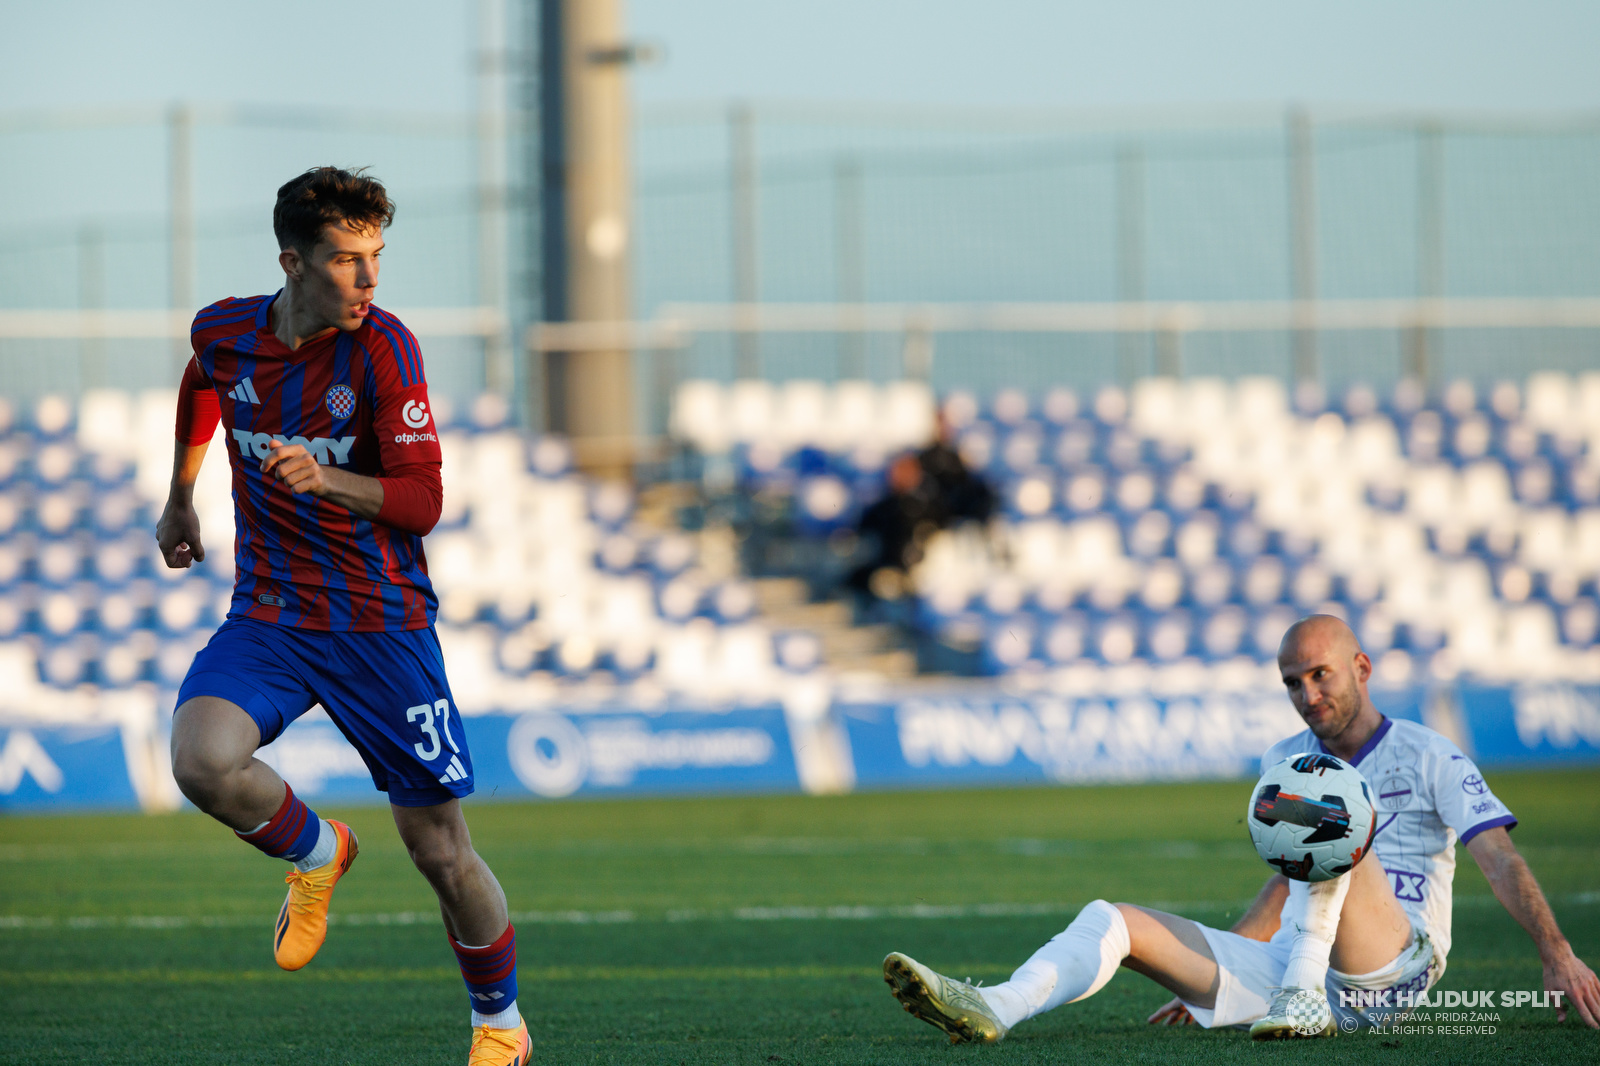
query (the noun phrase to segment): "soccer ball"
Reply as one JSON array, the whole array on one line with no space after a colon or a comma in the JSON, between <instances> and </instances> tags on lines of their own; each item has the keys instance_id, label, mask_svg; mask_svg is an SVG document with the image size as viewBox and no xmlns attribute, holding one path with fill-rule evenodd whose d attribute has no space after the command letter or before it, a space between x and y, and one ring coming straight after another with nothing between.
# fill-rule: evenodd
<instances>
[{"instance_id":1,"label":"soccer ball","mask_svg":"<svg viewBox=\"0 0 1600 1066\"><path fill-rule=\"evenodd\" d=\"M1252 840L1260 857L1291 880L1317 882L1329 880L1350 871L1369 852L1375 828L1374 810L1367 782L1355 768L1332 755L1309 753L1291 756L1267 770L1252 793L1247 818Z\"/></svg>"}]
</instances>

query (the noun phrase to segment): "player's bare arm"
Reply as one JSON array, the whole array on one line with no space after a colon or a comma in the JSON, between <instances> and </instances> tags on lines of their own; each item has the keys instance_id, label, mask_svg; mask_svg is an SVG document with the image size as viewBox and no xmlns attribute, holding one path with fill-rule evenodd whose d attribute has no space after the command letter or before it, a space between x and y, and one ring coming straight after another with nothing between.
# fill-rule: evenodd
<instances>
[{"instance_id":1,"label":"player's bare arm","mask_svg":"<svg viewBox=\"0 0 1600 1066\"><path fill-rule=\"evenodd\" d=\"M1289 880L1280 874L1274 874L1267 880L1251 905L1230 930L1247 938L1265 942L1271 939L1279 928L1282 909L1289 892Z\"/></svg>"},{"instance_id":2,"label":"player's bare arm","mask_svg":"<svg viewBox=\"0 0 1600 1066\"><path fill-rule=\"evenodd\" d=\"M260 463L262 472L275 477L297 495L308 494L345 508L363 518L375 519L382 507L384 500L384 487L379 479L320 464L304 446L274 440L269 443L270 455Z\"/></svg>"},{"instance_id":3,"label":"player's bare arm","mask_svg":"<svg viewBox=\"0 0 1600 1066\"><path fill-rule=\"evenodd\" d=\"M171 568L189 568L194 561L204 561L205 553L200 537L200 523L193 506L193 492L208 444L190 445L178 440L175 447L174 465L169 497L156 528L158 546L167 566Z\"/></svg>"},{"instance_id":4,"label":"player's bare arm","mask_svg":"<svg viewBox=\"0 0 1600 1066\"><path fill-rule=\"evenodd\" d=\"M1230 931L1247 938L1264 942L1269 941L1279 927L1282 909L1289 892L1289 880L1280 874L1273 874L1266 882L1258 895ZM1146 1021L1151 1024L1180 1025L1194 1024L1194 1019L1180 999L1174 998L1150 1015Z\"/></svg>"},{"instance_id":5,"label":"player's bare arm","mask_svg":"<svg viewBox=\"0 0 1600 1066\"><path fill-rule=\"evenodd\" d=\"M1567 1002L1590 1028L1600 1028L1600 983L1592 969L1579 959L1562 933L1534 876L1502 826L1480 832L1468 842L1467 846L1499 900L1535 942L1541 959L1545 990L1564 992L1563 1006L1558 1009L1558 1019L1565 1022Z\"/></svg>"}]
</instances>

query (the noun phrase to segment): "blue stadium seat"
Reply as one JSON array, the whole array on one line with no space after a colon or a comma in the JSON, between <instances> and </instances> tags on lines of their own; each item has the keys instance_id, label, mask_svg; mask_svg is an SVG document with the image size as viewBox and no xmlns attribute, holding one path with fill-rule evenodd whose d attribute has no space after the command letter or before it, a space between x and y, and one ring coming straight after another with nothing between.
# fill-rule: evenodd
<instances>
[{"instance_id":1,"label":"blue stadium seat","mask_svg":"<svg viewBox=\"0 0 1600 1066\"><path fill-rule=\"evenodd\" d=\"M656 656L654 648L647 642L637 641L625 643L606 649L600 657L600 667L610 672L617 680L625 682L634 680L646 674L655 666Z\"/></svg>"},{"instance_id":2,"label":"blue stadium seat","mask_svg":"<svg viewBox=\"0 0 1600 1066\"><path fill-rule=\"evenodd\" d=\"M1055 386L1048 391L1039 405L1037 414L1042 420L1053 426L1064 427L1078 418L1081 410L1078 395L1070 388L1063 386Z\"/></svg>"},{"instance_id":3,"label":"blue stadium seat","mask_svg":"<svg viewBox=\"0 0 1600 1066\"><path fill-rule=\"evenodd\" d=\"M805 674L813 672L824 663L824 646L816 634L806 630L778 630L773 635L775 660L780 669L793 674Z\"/></svg>"},{"instance_id":4,"label":"blue stadium seat","mask_svg":"<svg viewBox=\"0 0 1600 1066\"><path fill-rule=\"evenodd\" d=\"M758 605L754 589L747 582L733 581L725 583L710 591L705 599L704 614L719 624L735 624L748 621L755 615Z\"/></svg>"},{"instance_id":5,"label":"blue stadium seat","mask_svg":"<svg viewBox=\"0 0 1600 1066\"><path fill-rule=\"evenodd\" d=\"M631 488L619 482L607 481L592 486L589 492L589 516L598 525L607 530L619 529L631 518L634 508L634 497Z\"/></svg>"},{"instance_id":6,"label":"blue stadium seat","mask_svg":"<svg viewBox=\"0 0 1600 1066\"><path fill-rule=\"evenodd\" d=\"M147 629L152 623L149 609L141 604L141 599L133 588L126 587L103 587L95 605L94 628L103 635L122 635L136 629Z\"/></svg>"},{"instance_id":7,"label":"blue stadium seat","mask_svg":"<svg viewBox=\"0 0 1600 1066\"><path fill-rule=\"evenodd\" d=\"M22 597L13 589L4 595L0 595L0 640L9 640L23 632L29 620L29 612L24 609Z\"/></svg>"},{"instance_id":8,"label":"blue stadium seat","mask_svg":"<svg viewBox=\"0 0 1600 1066\"><path fill-rule=\"evenodd\" d=\"M24 546L17 537L0 539L0 594L5 594L23 580L29 570L30 560Z\"/></svg>"},{"instance_id":9,"label":"blue stadium seat","mask_svg":"<svg viewBox=\"0 0 1600 1066\"><path fill-rule=\"evenodd\" d=\"M1192 619L1188 613L1182 610L1146 612L1142 620L1141 655L1154 660L1171 662L1199 652L1196 631Z\"/></svg>"},{"instance_id":10,"label":"blue stadium seat","mask_svg":"<svg viewBox=\"0 0 1600 1066\"><path fill-rule=\"evenodd\" d=\"M1070 610L1051 620L1041 628L1039 641L1042 658L1049 664L1063 666L1081 659L1087 651L1089 631L1088 619L1080 612Z\"/></svg>"},{"instance_id":11,"label":"blue stadium seat","mask_svg":"<svg viewBox=\"0 0 1600 1066\"><path fill-rule=\"evenodd\" d=\"M40 587L36 604L36 631L42 633L52 642L59 641L71 635L85 630L91 620L76 589Z\"/></svg>"},{"instance_id":12,"label":"blue stadium seat","mask_svg":"<svg viewBox=\"0 0 1600 1066\"><path fill-rule=\"evenodd\" d=\"M821 473L802 478L796 488L796 526L802 536L814 539L825 537L837 530L852 526L859 516L857 502L850 485L834 473Z\"/></svg>"},{"instance_id":13,"label":"blue stadium seat","mask_svg":"<svg viewBox=\"0 0 1600 1066\"><path fill-rule=\"evenodd\" d=\"M1132 612L1119 611L1105 615L1095 624L1091 634L1090 656L1103 663L1112 664L1124 663L1134 658L1140 649L1141 632L1138 617Z\"/></svg>"},{"instance_id":14,"label":"blue stadium seat","mask_svg":"<svg viewBox=\"0 0 1600 1066\"><path fill-rule=\"evenodd\" d=\"M986 627L984 643L980 659L982 672L990 676L1002 674L1019 669L1034 655L1035 629L1032 618L1019 614L1008 618L993 618Z\"/></svg>"},{"instance_id":15,"label":"blue stadium seat","mask_svg":"<svg viewBox=\"0 0 1600 1066\"><path fill-rule=\"evenodd\" d=\"M41 585L56 588L65 587L78 581L85 576L85 566L82 546L77 538L68 536L43 536L36 541L33 556L33 575Z\"/></svg>"},{"instance_id":16,"label":"blue stadium seat","mask_svg":"<svg viewBox=\"0 0 1600 1066\"><path fill-rule=\"evenodd\" d=\"M1561 615L1561 638L1565 644L1581 648L1593 647L1600 638L1600 602L1591 594L1581 597L1565 608Z\"/></svg>"},{"instance_id":17,"label":"blue stadium seat","mask_svg":"<svg viewBox=\"0 0 1600 1066\"><path fill-rule=\"evenodd\" d=\"M1214 661L1234 658L1244 648L1249 635L1249 616L1240 607L1229 605L1205 613L1199 617L1199 650L1203 657Z\"/></svg>"},{"instance_id":18,"label":"blue stadium seat","mask_svg":"<svg viewBox=\"0 0 1600 1066\"><path fill-rule=\"evenodd\" d=\"M573 470L573 456L571 446L565 439L555 435L545 435L528 441L527 467L530 472L541 478L554 479L567 476Z\"/></svg>"},{"instance_id":19,"label":"blue stadium seat","mask_svg":"<svg viewBox=\"0 0 1600 1066\"><path fill-rule=\"evenodd\" d=\"M1047 441L1046 452L1049 460L1060 470L1067 471L1085 466L1093 462L1096 454L1096 435L1092 424L1079 419L1072 419L1062 424L1054 435Z\"/></svg>"}]
</instances>

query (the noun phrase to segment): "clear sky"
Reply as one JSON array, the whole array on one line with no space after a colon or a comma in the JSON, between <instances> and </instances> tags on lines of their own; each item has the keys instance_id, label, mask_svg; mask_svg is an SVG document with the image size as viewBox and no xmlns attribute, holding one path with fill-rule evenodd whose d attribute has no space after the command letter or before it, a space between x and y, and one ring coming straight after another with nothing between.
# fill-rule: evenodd
<instances>
[{"instance_id":1,"label":"clear sky","mask_svg":"<svg viewBox=\"0 0 1600 1066\"><path fill-rule=\"evenodd\" d=\"M1360 0L1315 4L1285 0L1101 0L1095 4L1058 0L634 0L626 6L632 34L666 46L666 61L640 71L634 84L640 102L731 98L1078 107L1307 103L1511 111L1600 108L1600 4L1590 0ZM283 0L270 4L223 4L190 0L0 0L0 109L189 100L266 102L457 110L473 103L470 61L477 0Z\"/></svg>"}]
</instances>

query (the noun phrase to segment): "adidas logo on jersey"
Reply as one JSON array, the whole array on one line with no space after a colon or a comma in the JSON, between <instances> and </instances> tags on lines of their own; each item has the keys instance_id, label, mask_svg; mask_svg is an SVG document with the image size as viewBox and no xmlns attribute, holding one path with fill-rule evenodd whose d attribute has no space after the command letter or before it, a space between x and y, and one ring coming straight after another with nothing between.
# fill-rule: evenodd
<instances>
[{"instance_id":1,"label":"adidas logo on jersey","mask_svg":"<svg viewBox=\"0 0 1600 1066\"><path fill-rule=\"evenodd\" d=\"M250 377L246 375L235 388L228 393L229 397L236 401L259 405L260 401Z\"/></svg>"}]
</instances>

